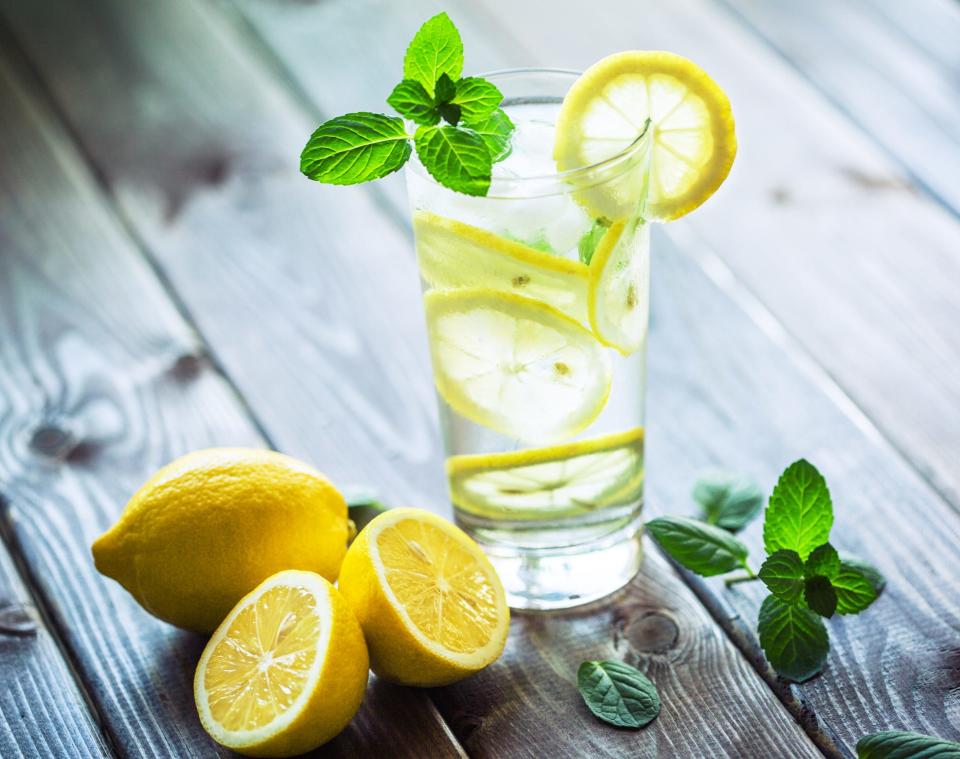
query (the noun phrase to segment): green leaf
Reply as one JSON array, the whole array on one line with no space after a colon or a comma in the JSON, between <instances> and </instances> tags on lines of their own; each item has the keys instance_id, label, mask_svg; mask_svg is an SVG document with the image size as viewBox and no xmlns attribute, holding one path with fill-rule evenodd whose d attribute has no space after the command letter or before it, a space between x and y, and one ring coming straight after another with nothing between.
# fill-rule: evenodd
<instances>
[{"instance_id":1,"label":"green leaf","mask_svg":"<svg viewBox=\"0 0 960 759\"><path fill-rule=\"evenodd\" d=\"M582 236L578 242L578 251L580 260L584 265L589 265L595 252L597 247L611 225L610 221L605 218L599 218L594 220L590 229Z\"/></svg>"},{"instance_id":2,"label":"green leaf","mask_svg":"<svg viewBox=\"0 0 960 759\"><path fill-rule=\"evenodd\" d=\"M774 596L788 603L796 603L800 598L804 589L804 565L798 554L793 550L781 549L768 556L758 572L758 576Z\"/></svg>"},{"instance_id":3,"label":"green leaf","mask_svg":"<svg viewBox=\"0 0 960 759\"><path fill-rule=\"evenodd\" d=\"M354 184L382 177L400 168L410 156L411 148L402 118L362 112L349 114L329 120L315 130L301 154L301 172L313 180L331 184Z\"/></svg>"},{"instance_id":4,"label":"green leaf","mask_svg":"<svg viewBox=\"0 0 960 759\"><path fill-rule=\"evenodd\" d=\"M856 745L858 759L960 759L960 744L915 732L901 731L886 731L864 736Z\"/></svg>"},{"instance_id":5,"label":"green leaf","mask_svg":"<svg viewBox=\"0 0 960 759\"><path fill-rule=\"evenodd\" d=\"M451 102L456 94L456 84L446 73L442 73L438 79L435 86L434 98L435 102L439 105Z\"/></svg>"},{"instance_id":6,"label":"green leaf","mask_svg":"<svg viewBox=\"0 0 960 759\"><path fill-rule=\"evenodd\" d=\"M659 545L676 561L686 568L703 576L711 576L723 573L745 565L748 551L745 545L724 530L700 521L684 517L659 517L646 523L646 527Z\"/></svg>"},{"instance_id":7,"label":"green leaf","mask_svg":"<svg viewBox=\"0 0 960 759\"><path fill-rule=\"evenodd\" d=\"M407 48L404 60L404 78L418 81L425 89L432 98L436 83L442 74L446 74L454 81L460 78L463 65L463 46L458 30L445 12L436 15L422 25Z\"/></svg>"},{"instance_id":8,"label":"green leaf","mask_svg":"<svg viewBox=\"0 0 960 759\"><path fill-rule=\"evenodd\" d=\"M349 519L353 521L357 532L361 530L374 518L390 508L382 503L377 495L373 490L363 487L343 489L343 495L347 503Z\"/></svg>"},{"instance_id":9,"label":"green leaf","mask_svg":"<svg viewBox=\"0 0 960 759\"><path fill-rule=\"evenodd\" d=\"M763 504L763 494L755 482L744 475L721 471L706 472L698 478L693 491L693 498L702 506L704 518L710 523L736 533L744 527L756 516Z\"/></svg>"},{"instance_id":10,"label":"green leaf","mask_svg":"<svg viewBox=\"0 0 960 759\"><path fill-rule=\"evenodd\" d=\"M829 641L827 631L820 617L806 608L787 603L770 594L764 601L759 612L758 632L761 645L771 666L783 677L801 683L819 673L824 665L829 651Z\"/></svg>"},{"instance_id":11,"label":"green leaf","mask_svg":"<svg viewBox=\"0 0 960 759\"><path fill-rule=\"evenodd\" d=\"M396 86L386 101L399 113L420 125L435 125L440 119L440 114L431 97L420 83L413 80L405 79Z\"/></svg>"},{"instance_id":12,"label":"green leaf","mask_svg":"<svg viewBox=\"0 0 960 759\"><path fill-rule=\"evenodd\" d=\"M806 578L804 585L804 598L808 607L821 616L831 618L837 609L838 598L837 593L832 584L830 578L820 575Z\"/></svg>"},{"instance_id":13,"label":"green leaf","mask_svg":"<svg viewBox=\"0 0 960 759\"><path fill-rule=\"evenodd\" d=\"M816 548L808 557L804 567L804 573L807 578L820 575L832 579L837 576L840 568L840 560L836 550L829 543L826 543Z\"/></svg>"},{"instance_id":14,"label":"green leaf","mask_svg":"<svg viewBox=\"0 0 960 759\"><path fill-rule=\"evenodd\" d=\"M855 614L864 610L872 604L879 594L873 582L861 569L845 561L840 564L839 573L831 581L837 595L837 611L841 614Z\"/></svg>"},{"instance_id":15,"label":"green leaf","mask_svg":"<svg viewBox=\"0 0 960 759\"><path fill-rule=\"evenodd\" d=\"M772 494L765 514L764 533L765 548L769 555L782 548L795 550L804 560L816 546L827 542L833 521L832 503L825 480L815 467L802 458L788 467L781 476Z\"/></svg>"},{"instance_id":16,"label":"green leaf","mask_svg":"<svg viewBox=\"0 0 960 759\"><path fill-rule=\"evenodd\" d=\"M503 95L497 87L485 79L478 77L467 77L461 79L457 82L452 102L460 106L464 119L475 120L483 120L498 109L503 99Z\"/></svg>"},{"instance_id":17,"label":"green leaf","mask_svg":"<svg viewBox=\"0 0 960 759\"><path fill-rule=\"evenodd\" d=\"M425 168L439 183L455 191L470 195L484 196L490 185L492 161L485 143L480 136L471 131L448 125L436 127L421 127L416 131L415 142L418 155Z\"/></svg>"},{"instance_id":18,"label":"green leaf","mask_svg":"<svg viewBox=\"0 0 960 759\"><path fill-rule=\"evenodd\" d=\"M480 120L467 119L460 125L479 135L486 145L494 164L506 158L511 152L510 138L515 128L513 123L504 111L496 110L487 117Z\"/></svg>"},{"instance_id":19,"label":"green leaf","mask_svg":"<svg viewBox=\"0 0 960 759\"><path fill-rule=\"evenodd\" d=\"M863 573L874 588L878 596L882 593L886 586L886 581L882 574L872 565L856 556L847 554L842 557L842 563L858 570Z\"/></svg>"},{"instance_id":20,"label":"green leaf","mask_svg":"<svg viewBox=\"0 0 960 759\"><path fill-rule=\"evenodd\" d=\"M654 684L636 668L618 661L585 661L578 667L578 687L584 701L593 714L602 720L616 726L638 729L648 724L659 715L660 700Z\"/></svg>"}]
</instances>

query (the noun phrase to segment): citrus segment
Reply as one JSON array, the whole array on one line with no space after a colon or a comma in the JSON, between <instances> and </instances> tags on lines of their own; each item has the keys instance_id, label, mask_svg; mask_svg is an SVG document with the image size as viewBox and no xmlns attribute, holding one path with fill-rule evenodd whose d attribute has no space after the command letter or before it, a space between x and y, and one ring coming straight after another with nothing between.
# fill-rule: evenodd
<instances>
[{"instance_id":1,"label":"citrus segment","mask_svg":"<svg viewBox=\"0 0 960 759\"><path fill-rule=\"evenodd\" d=\"M649 225L638 219L630 222L615 222L601 240L591 261L588 303L590 327L601 342L620 351L624 355L629 355L642 348L646 339L649 315Z\"/></svg>"},{"instance_id":2,"label":"citrus segment","mask_svg":"<svg viewBox=\"0 0 960 759\"><path fill-rule=\"evenodd\" d=\"M537 441L571 437L588 426L601 412L610 393L611 371L608 357L591 333L574 320L547 305L527 297L482 289L468 289L451 291L429 291L424 297L436 387L441 396L455 411L470 420L517 439Z\"/></svg>"},{"instance_id":3,"label":"citrus segment","mask_svg":"<svg viewBox=\"0 0 960 759\"><path fill-rule=\"evenodd\" d=\"M554 156L561 171L595 164L625 151L645 130L648 117L652 123L649 190L645 214L648 218L671 220L690 212L708 199L729 174L737 149L733 117L727 94L701 69L683 56L661 51L631 51L612 55L591 66L573 85L564 100L558 119ZM594 214L611 216L613 200L601 185L579 193L578 197Z\"/></svg>"},{"instance_id":4,"label":"citrus segment","mask_svg":"<svg viewBox=\"0 0 960 759\"><path fill-rule=\"evenodd\" d=\"M546 515L552 518L569 516L616 505L634 503L641 497L643 480L643 429L637 429L551 447L495 454L462 455L450 457L446 465L453 502L462 510L483 517L503 519L533 519Z\"/></svg>"},{"instance_id":5,"label":"citrus segment","mask_svg":"<svg viewBox=\"0 0 960 759\"><path fill-rule=\"evenodd\" d=\"M194 682L195 698L202 725L218 743L251 756L286 756L309 751L336 736L357 712L365 689L369 660L360 625L342 597L327 581L315 573L290 570L273 575L240 601L214 633L201 656Z\"/></svg>"},{"instance_id":6,"label":"citrus segment","mask_svg":"<svg viewBox=\"0 0 960 759\"><path fill-rule=\"evenodd\" d=\"M408 685L435 686L454 682L487 666L499 656L505 644L509 625L509 614L501 581L484 553L466 534L442 518L419 509L393 509L375 518L359 535L348 551L339 580L341 591L361 622L369 647L373 670L382 677Z\"/></svg>"},{"instance_id":7,"label":"citrus segment","mask_svg":"<svg viewBox=\"0 0 960 759\"><path fill-rule=\"evenodd\" d=\"M433 287L442 288L482 287L504 292L515 292L545 302L578 321L586 321L587 267L581 263L562 258L471 225L424 211L416 211L413 216L418 260L422 277Z\"/></svg>"}]
</instances>

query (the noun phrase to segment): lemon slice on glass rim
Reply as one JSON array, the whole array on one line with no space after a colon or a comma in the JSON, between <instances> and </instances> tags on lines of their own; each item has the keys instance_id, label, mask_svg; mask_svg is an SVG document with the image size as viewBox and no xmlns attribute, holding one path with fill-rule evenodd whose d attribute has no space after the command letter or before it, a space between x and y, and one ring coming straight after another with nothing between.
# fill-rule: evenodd
<instances>
[{"instance_id":1,"label":"lemon slice on glass rim","mask_svg":"<svg viewBox=\"0 0 960 759\"><path fill-rule=\"evenodd\" d=\"M558 116L554 157L560 172L597 164L628 149L643 133L650 118L649 185L645 218L667 221L681 217L699 206L714 193L730 172L737 148L733 115L727 95L700 67L682 56L663 51L630 51L611 55L590 67L573 85L565 97ZM611 194L619 190L615 181L576 191L575 196L594 215L616 221L622 214L620 202Z\"/></svg>"},{"instance_id":2,"label":"lemon slice on glass rim","mask_svg":"<svg viewBox=\"0 0 960 759\"><path fill-rule=\"evenodd\" d=\"M643 481L643 452L644 432L641 427L626 431L550 447L502 453L458 455L449 458L446 465L452 500L457 507L476 516L501 519L562 518L616 505L635 503L641 496Z\"/></svg>"},{"instance_id":3,"label":"lemon slice on glass rim","mask_svg":"<svg viewBox=\"0 0 960 759\"><path fill-rule=\"evenodd\" d=\"M580 322L587 321L588 268L584 264L544 252L469 224L419 209L412 214L420 273L429 285L441 289L479 287L520 294L542 301Z\"/></svg>"},{"instance_id":4,"label":"lemon slice on glass rim","mask_svg":"<svg viewBox=\"0 0 960 759\"><path fill-rule=\"evenodd\" d=\"M591 332L581 324L543 302L522 296L481 288L444 291L431 289L424 297L429 342L437 391L453 410L472 421L525 442L546 442L572 437L590 425L605 407L611 389L612 373L609 357Z\"/></svg>"}]
</instances>

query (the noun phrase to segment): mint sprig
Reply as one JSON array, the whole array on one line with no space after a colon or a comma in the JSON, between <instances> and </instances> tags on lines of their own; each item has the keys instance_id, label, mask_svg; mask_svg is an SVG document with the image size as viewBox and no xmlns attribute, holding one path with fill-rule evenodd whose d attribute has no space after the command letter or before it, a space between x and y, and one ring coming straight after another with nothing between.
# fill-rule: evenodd
<instances>
[{"instance_id":1,"label":"mint sprig","mask_svg":"<svg viewBox=\"0 0 960 759\"><path fill-rule=\"evenodd\" d=\"M409 44L404 58L403 80L395 86L387 99L388 104L416 127L411 133L401 119L381 114L362 112L334 118L321 125L311 136L301 155L301 171L312 180L334 184L354 184L382 177L399 169L409 158L415 148L421 162L433 178L450 189L469 195L486 195L490 186L493 164L508 157L514 125L500 106L504 96L494 84L480 77L461 77L463 66L463 46L458 30L446 13L439 13L423 24Z\"/></svg>"},{"instance_id":2,"label":"mint sprig","mask_svg":"<svg viewBox=\"0 0 960 759\"><path fill-rule=\"evenodd\" d=\"M828 540L834 517L832 500L824 478L812 464L802 459L790 465L779 478L765 512L763 535L767 556L757 574L750 569L746 546L724 529L740 529L759 511L758 489L745 478L735 475L713 476L701 480L693 491L706 521L682 517L660 517L647 523L648 531L666 553L680 565L703 576L714 576L742 567L746 572L726 579L725 585L760 580L771 593L762 604L758 618L758 636L768 661L782 677L800 682L821 672L829 651L829 637L822 620L837 614L855 614L868 608L884 588L885 580L874 567L856 558L842 558Z\"/></svg>"}]
</instances>

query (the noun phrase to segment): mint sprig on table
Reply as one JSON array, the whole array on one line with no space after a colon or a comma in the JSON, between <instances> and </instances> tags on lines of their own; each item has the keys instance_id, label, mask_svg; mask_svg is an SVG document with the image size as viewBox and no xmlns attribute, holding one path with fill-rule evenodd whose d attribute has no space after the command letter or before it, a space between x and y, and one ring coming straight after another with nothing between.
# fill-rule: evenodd
<instances>
[{"instance_id":1,"label":"mint sprig on table","mask_svg":"<svg viewBox=\"0 0 960 759\"><path fill-rule=\"evenodd\" d=\"M702 576L715 576L741 568L744 572L725 581L728 586L742 582L761 581L770 592L761 605L758 621L758 638L769 662L782 677L801 683L822 671L829 651L829 636L823 620L837 613L847 615L862 612L877 598L885 584L878 570L860 560L842 557L828 541L834 518L831 496L824 478L812 464L802 459L789 466L780 477L765 511L763 534L767 556L757 573L748 562L748 548L730 532L743 528L758 511L762 500L755 485L740 476L714 474L699 481L693 495L702 507L705 520L682 517L658 517L645 525L654 539L677 563Z\"/></svg>"},{"instance_id":2,"label":"mint sprig on table","mask_svg":"<svg viewBox=\"0 0 960 759\"><path fill-rule=\"evenodd\" d=\"M355 184L383 177L401 168L415 149L422 164L435 180L452 190L470 195L484 196L488 193L493 164L508 157L514 125L500 106L503 96L496 86L481 77L461 77L463 66L463 46L458 30L446 13L440 13L423 24L407 48L403 65L403 79L387 97L387 103L405 118L361 111L336 117L320 125L311 136L301 155L301 172L312 179L329 184ZM404 118L414 123L416 129L410 134Z\"/></svg>"}]
</instances>

